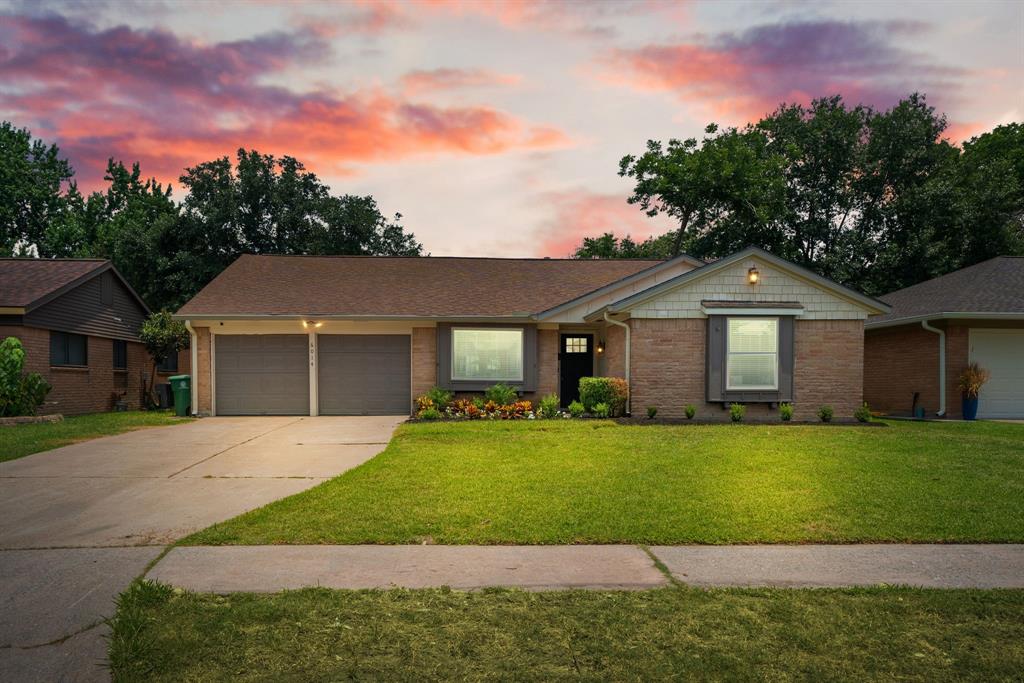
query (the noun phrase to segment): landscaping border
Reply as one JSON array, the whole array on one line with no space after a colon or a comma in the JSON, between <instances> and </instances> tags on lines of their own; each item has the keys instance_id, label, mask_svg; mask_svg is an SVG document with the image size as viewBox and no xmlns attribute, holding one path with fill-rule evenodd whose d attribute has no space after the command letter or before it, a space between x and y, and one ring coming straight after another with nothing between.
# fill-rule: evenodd
<instances>
[{"instance_id":1,"label":"landscaping border","mask_svg":"<svg viewBox=\"0 0 1024 683\"><path fill-rule=\"evenodd\" d=\"M13 426L24 424L55 423L63 421L64 417L62 414L51 414L47 415L20 416L0 418L0 427Z\"/></svg>"}]
</instances>

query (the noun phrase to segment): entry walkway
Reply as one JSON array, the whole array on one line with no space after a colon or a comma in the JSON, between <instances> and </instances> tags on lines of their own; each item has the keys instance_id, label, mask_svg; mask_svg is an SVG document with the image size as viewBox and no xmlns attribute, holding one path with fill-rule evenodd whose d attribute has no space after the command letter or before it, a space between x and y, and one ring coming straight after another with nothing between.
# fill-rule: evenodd
<instances>
[{"instance_id":1,"label":"entry walkway","mask_svg":"<svg viewBox=\"0 0 1024 683\"><path fill-rule=\"evenodd\" d=\"M198 592L268 592L314 586L345 589L447 587L465 589L502 586L536 590L559 589L645 589L679 583L702 587L739 586L814 587L866 586L883 584L943 588L1024 588L1024 545L892 545L734 546L659 546L648 548L630 545L530 546L257 546L180 547L172 550L146 575L150 578Z\"/></svg>"}]
</instances>

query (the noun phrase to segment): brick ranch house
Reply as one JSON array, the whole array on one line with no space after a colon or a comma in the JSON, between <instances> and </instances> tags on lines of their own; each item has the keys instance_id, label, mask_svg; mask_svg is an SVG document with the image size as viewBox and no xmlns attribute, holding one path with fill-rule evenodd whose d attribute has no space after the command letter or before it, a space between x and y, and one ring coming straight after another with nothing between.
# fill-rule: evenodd
<instances>
[{"instance_id":1,"label":"brick ranch house","mask_svg":"<svg viewBox=\"0 0 1024 683\"><path fill-rule=\"evenodd\" d=\"M867 320L865 344L865 396L872 408L896 415L910 415L915 392L919 395L918 404L928 416L961 417L961 397L957 386L959 374L972 361L991 371L991 378L979 395L978 418L1024 418L1024 257L998 257L881 297L892 307L892 312Z\"/></svg>"},{"instance_id":2,"label":"brick ranch house","mask_svg":"<svg viewBox=\"0 0 1024 683\"><path fill-rule=\"evenodd\" d=\"M150 310L108 260L91 259L0 258L0 338L17 337L26 351L25 371L38 372L53 388L40 412L70 415L112 410L116 400L124 400L130 409L142 408L143 379L148 379L152 367L150 358L138 338L139 328ZM173 359L161 369L162 376L175 373L178 359ZM188 354L179 354L187 364Z\"/></svg>"},{"instance_id":3,"label":"brick ranch house","mask_svg":"<svg viewBox=\"0 0 1024 683\"><path fill-rule=\"evenodd\" d=\"M837 419L850 419L862 400L864 322L869 316L888 312L888 306L761 250L750 248L709 264L685 255L667 261L376 257L242 256L176 313L192 331L193 411L201 415L294 414L409 414L413 398L438 385L459 392L475 392L501 381L514 386L529 400L557 392L564 406L576 396L580 376L620 376L629 379L633 411L657 405L660 415L682 416L685 404L697 405L699 418L727 421L730 402L747 403L749 419L776 419L779 402L792 401L797 419L812 419L821 404L833 405Z\"/></svg>"}]
</instances>

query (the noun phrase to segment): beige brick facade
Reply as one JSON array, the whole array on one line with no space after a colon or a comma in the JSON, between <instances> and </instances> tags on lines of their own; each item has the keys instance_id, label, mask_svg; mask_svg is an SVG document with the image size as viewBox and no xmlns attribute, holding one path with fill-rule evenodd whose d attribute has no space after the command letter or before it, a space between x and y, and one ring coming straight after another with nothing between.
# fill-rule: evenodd
<instances>
[{"instance_id":1,"label":"beige brick facade","mask_svg":"<svg viewBox=\"0 0 1024 683\"><path fill-rule=\"evenodd\" d=\"M830 405L834 411L836 421L853 420L853 414L863 402L863 355L864 339L863 322L859 320L807 320L798 319L795 324L794 337L794 420L815 420L818 409L824 405Z\"/></svg>"},{"instance_id":2,"label":"beige brick facade","mask_svg":"<svg viewBox=\"0 0 1024 683\"><path fill-rule=\"evenodd\" d=\"M193 385L192 390L197 394L197 414L202 415L210 415L212 410L211 359L211 336L209 327L200 327L193 325L196 335L197 372L193 376Z\"/></svg>"},{"instance_id":3,"label":"beige brick facade","mask_svg":"<svg viewBox=\"0 0 1024 683\"><path fill-rule=\"evenodd\" d=\"M429 328L413 328L411 340L412 396L413 400L430 390L437 382L437 330L434 326ZM415 405L411 408L415 411Z\"/></svg>"}]
</instances>

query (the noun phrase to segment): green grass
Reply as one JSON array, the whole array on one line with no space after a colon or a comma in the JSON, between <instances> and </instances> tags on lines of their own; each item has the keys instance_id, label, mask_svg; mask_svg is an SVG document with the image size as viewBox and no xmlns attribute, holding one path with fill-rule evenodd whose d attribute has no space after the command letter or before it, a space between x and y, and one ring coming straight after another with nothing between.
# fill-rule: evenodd
<instances>
[{"instance_id":1,"label":"green grass","mask_svg":"<svg viewBox=\"0 0 1024 683\"><path fill-rule=\"evenodd\" d=\"M110 639L110 658L115 681L508 680L888 680L927 681L955 680L1018 681L1024 668L1024 591L953 591L894 588L827 590L704 590L672 588L641 592L528 592L497 590L469 593L443 590L337 591L313 589L275 594L207 595L184 593L151 583L137 583L122 596Z\"/></svg>"},{"instance_id":2,"label":"green grass","mask_svg":"<svg viewBox=\"0 0 1024 683\"><path fill-rule=\"evenodd\" d=\"M682 543L919 542L1024 542L1024 425L993 423L892 423L885 428L800 426L709 425L705 426L626 426L596 421L550 422L413 424L402 426L386 450L363 465L317 487L201 531L185 540L189 544L441 543L446 544Z\"/></svg>"},{"instance_id":3,"label":"green grass","mask_svg":"<svg viewBox=\"0 0 1024 683\"><path fill-rule=\"evenodd\" d=\"M74 443L142 428L180 423L188 419L174 417L173 412L163 411L138 411L101 413L69 417L58 423L41 423L0 427L0 463Z\"/></svg>"}]
</instances>

